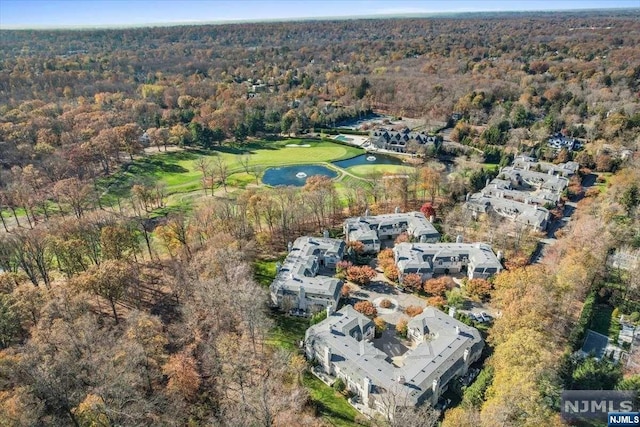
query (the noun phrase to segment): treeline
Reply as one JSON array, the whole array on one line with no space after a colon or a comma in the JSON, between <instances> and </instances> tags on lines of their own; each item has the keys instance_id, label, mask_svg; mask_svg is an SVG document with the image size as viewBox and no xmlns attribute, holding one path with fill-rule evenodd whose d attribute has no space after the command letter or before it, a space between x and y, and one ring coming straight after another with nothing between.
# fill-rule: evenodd
<instances>
[{"instance_id":1,"label":"treeline","mask_svg":"<svg viewBox=\"0 0 640 427\"><path fill-rule=\"evenodd\" d=\"M0 40L0 156L3 168L39 163L37 158L56 154L67 157L72 153L81 158L101 156L104 150L92 146L103 128L137 124L143 133L150 128L161 129L155 140L176 144L192 141L207 146L229 138L240 142L248 136L282 132L294 134L316 127L325 127L381 109L392 113L447 121L452 112L460 112L470 124L491 124L484 136L488 143L503 143L507 138L503 120L525 135L507 135L512 138L541 140L549 132L566 129L577 134L584 131L589 137L622 138L626 124L636 123L637 103L633 95L640 86L640 68L627 61L638 53L636 12L510 16L503 19L404 19L312 22L73 31L3 31ZM196 126L202 127L194 138L187 137Z\"/></svg>"}]
</instances>

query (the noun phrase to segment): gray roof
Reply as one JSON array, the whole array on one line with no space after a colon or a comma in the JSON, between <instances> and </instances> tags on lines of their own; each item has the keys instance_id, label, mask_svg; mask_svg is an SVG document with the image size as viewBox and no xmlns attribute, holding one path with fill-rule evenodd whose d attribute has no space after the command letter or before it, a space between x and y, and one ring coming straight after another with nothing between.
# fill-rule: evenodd
<instances>
[{"instance_id":1,"label":"gray roof","mask_svg":"<svg viewBox=\"0 0 640 427\"><path fill-rule=\"evenodd\" d=\"M345 219L345 229L348 230L349 238L354 240L361 239L355 234L350 234L358 230L364 231L385 229L385 227L404 226L409 234L416 237L423 235L428 236L439 237L439 233L433 225L425 216L422 212L412 211L414 212L385 214L373 216L355 217Z\"/></svg>"},{"instance_id":2,"label":"gray roof","mask_svg":"<svg viewBox=\"0 0 640 427\"><path fill-rule=\"evenodd\" d=\"M553 163L537 161L535 158L522 155L515 158L512 166L515 168L527 170L535 170L539 169L542 173L547 173L551 170L553 174L555 174L567 177L577 173L580 165L576 162L570 161L565 163L553 164Z\"/></svg>"},{"instance_id":3,"label":"gray roof","mask_svg":"<svg viewBox=\"0 0 640 427\"><path fill-rule=\"evenodd\" d=\"M545 173L522 169L511 166L502 168L498 177L504 177L512 181L517 181L521 180L529 184L558 192L562 192L567 187L569 182L566 177L555 175L551 173Z\"/></svg>"},{"instance_id":4,"label":"gray roof","mask_svg":"<svg viewBox=\"0 0 640 427\"><path fill-rule=\"evenodd\" d=\"M501 264L489 245L481 243L400 243L395 246L393 250L398 267L401 271L411 267L421 269L432 270L434 262L439 259L449 259L452 257L468 257L470 265L474 268L496 268L496 272L502 269Z\"/></svg>"},{"instance_id":5,"label":"gray roof","mask_svg":"<svg viewBox=\"0 0 640 427\"><path fill-rule=\"evenodd\" d=\"M587 330L587 333L583 345L581 349L585 354L593 354L596 358L600 359L604 356L606 348L609 342L608 336L599 333L592 330Z\"/></svg>"},{"instance_id":6,"label":"gray roof","mask_svg":"<svg viewBox=\"0 0 640 427\"><path fill-rule=\"evenodd\" d=\"M486 212L491 208L499 214L525 225L530 225L541 228L549 216L549 211L543 207L514 200L486 195L486 196L481 193L474 193L465 204L466 208L479 212Z\"/></svg>"},{"instance_id":7,"label":"gray roof","mask_svg":"<svg viewBox=\"0 0 640 427\"><path fill-rule=\"evenodd\" d=\"M537 204L544 205L548 203L556 204L560 199L560 195L558 192L542 189L535 191L524 191L512 189L510 182L496 178L483 188L480 193L485 196L501 197L531 204Z\"/></svg>"},{"instance_id":8,"label":"gray roof","mask_svg":"<svg viewBox=\"0 0 640 427\"><path fill-rule=\"evenodd\" d=\"M358 327L367 327L371 322L367 317L357 312L349 305L307 330L306 336L308 344L321 347L328 346L332 353L332 363L353 380L360 382L366 377L370 379L378 392L391 391L397 394L406 394L408 404L418 404L426 393L430 393L434 378L445 384L463 360L464 350L469 349L473 352L480 352L484 344L477 330L462 323L432 307L425 308L423 313L409 321L409 327L428 328L431 337L405 353L398 365L392 364L389 356L369 343L358 340L348 333ZM398 382L399 377L404 377L404 385Z\"/></svg>"},{"instance_id":9,"label":"gray roof","mask_svg":"<svg viewBox=\"0 0 640 427\"><path fill-rule=\"evenodd\" d=\"M302 286L306 293L325 296L337 299L342 282L336 278L325 276L315 276L318 269L318 259L319 255L332 256L340 259L344 253L345 244L342 240L334 239L303 236L295 241L290 251L271 285L272 294L284 289L297 294Z\"/></svg>"}]
</instances>

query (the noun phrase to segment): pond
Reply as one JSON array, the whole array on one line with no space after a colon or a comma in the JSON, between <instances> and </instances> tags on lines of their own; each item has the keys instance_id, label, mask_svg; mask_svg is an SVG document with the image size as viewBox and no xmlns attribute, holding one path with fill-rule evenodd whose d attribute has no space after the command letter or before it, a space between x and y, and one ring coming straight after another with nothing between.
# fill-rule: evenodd
<instances>
[{"instance_id":1,"label":"pond","mask_svg":"<svg viewBox=\"0 0 640 427\"><path fill-rule=\"evenodd\" d=\"M334 179L338 174L334 171L324 166L318 165L297 165L291 166L270 168L265 171L262 180L263 183L271 186L303 186L306 182L307 178L316 175L323 175Z\"/></svg>"},{"instance_id":2,"label":"pond","mask_svg":"<svg viewBox=\"0 0 640 427\"><path fill-rule=\"evenodd\" d=\"M366 165L379 165L383 164L390 165L401 165L403 164L402 160L396 157L375 153L369 153L361 155L349 159L333 162L332 163L337 166L345 169L353 166Z\"/></svg>"}]
</instances>

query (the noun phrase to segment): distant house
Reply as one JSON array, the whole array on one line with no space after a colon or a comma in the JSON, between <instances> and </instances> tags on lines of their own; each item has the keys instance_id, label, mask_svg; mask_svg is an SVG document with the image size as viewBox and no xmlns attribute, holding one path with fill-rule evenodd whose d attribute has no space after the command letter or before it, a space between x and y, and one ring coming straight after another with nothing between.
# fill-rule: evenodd
<instances>
[{"instance_id":1,"label":"distant house","mask_svg":"<svg viewBox=\"0 0 640 427\"><path fill-rule=\"evenodd\" d=\"M309 328L305 335L305 351L308 358L318 362L317 369L332 377L342 379L348 388L355 396L356 407L376 411L384 415L393 415L397 407L413 407L424 403L435 405L454 379L466 374L471 364L480 358L484 343L477 330L460 322L437 309L430 307L425 308L423 313L413 318L408 324L409 347L400 346L388 354L374 345L375 326L371 320L348 305L339 311L328 315L327 319Z\"/></svg>"},{"instance_id":2,"label":"distant house","mask_svg":"<svg viewBox=\"0 0 640 427\"><path fill-rule=\"evenodd\" d=\"M550 205L554 207L560 203L562 195L569 184L569 177L573 175L578 171L579 165L573 161L556 165L545 162L539 162L529 156L517 156L512 166L502 168L496 178L491 181L487 181L487 185L478 193L468 195L464 207L474 213L486 213L492 211L517 223L528 226L537 231L542 231L546 230L550 217L550 212L545 206Z\"/></svg>"},{"instance_id":3,"label":"distant house","mask_svg":"<svg viewBox=\"0 0 640 427\"><path fill-rule=\"evenodd\" d=\"M607 266L613 268L623 270L632 271L640 268L640 250L626 247L628 248L621 248L617 249L612 253L608 255L607 260Z\"/></svg>"},{"instance_id":4,"label":"distant house","mask_svg":"<svg viewBox=\"0 0 640 427\"><path fill-rule=\"evenodd\" d=\"M545 189L560 193L561 192L568 187L569 179L563 176L554 175L553 170L549 169L546 173L534 171L534 170L521 169L513 166L503 167L498 176L499 178L511 181L512 185L517 187L521 186L525 183L530 186L539 189Z\"/></svg>"},{"instance_id":5,"label":"distant house","mask_svg":"<svg viewBox=\"0 0 640 427\"><path fill-rule=\"evenodd\" d=\"M276 276L270 287L271 300L274 305L286 310L294 309L309 314L322 310L329 306L336 310L343 282L333 277L337 263L343 258L345 250L345 243L340 240L328 238L321 238L304 236L299 238L290 246L289 253L281 266L278 266Z\"/></svg>"},{"instance_id":6,"label":"distant house","mask_svg":"<svg viewBox=\"0 0 640 427\"><path fill-rule=\"evenodd\" d=\"M522 191L513 188L510 181L499 179L497 178L492 181L480 191L481 195L486 197L503 198L513 200L527 204L542 205L551 204L556 205L560 200L561 194L555 191L543 189L534 192L526 191Z\"/></svg>"},{"instance_id":7,"label":"distant house","mask_svg":"<svg viewBox=\"0 0 640 427\"><path fill-rule=\"evenodd\" d=\"M496 274L502 270L502 264L489 245L480 243L400 243L393 248L394 258L400 274L400 282L404 275L413 273L421 275L423 279L430 278L437 274L443 274L458 273L466 269L469 279L480 278L486 279Z\"/></svg>"},{"instance_id":8,"label":"distant house","mask_svg":"<svg viewBox=\"0 0 640 427\"><path fill-rule=\"evenodd\" d=\"M559 175L565 177L569 177L577 173L579 169L579 163L571 161L564 163L554 164L552 163L539 161L534 158L527 156L522 156L522 155L515 158L512 166L518 169L538 171L545 173L549 173L550 170L553 175Z\"/></svg>"},{"instance_id":9,"label":"distant house","mask_svg":"<svg viewBox=\"0 0 640 427\"><path fill-rule=\"evenodd\" d=\"M548 146L558 151L562 149L566 149L569 151L573 151L578 150L582 148L582 143L578 140L574 138L570 138L566 137L560 133L557 133L548 138Z\"/></svg>"},{"instance_id":10,"label":"distant house","mask_svg":"<svg viewBox=\"0 0 640 427\"><path fill-rule=\"evenodd\" d=\"M440 142L438 137L429 135L424 132L413 132L406 128L400 131L395 131L382 128L371 130L370 135L370 141L372 145L379 149L383 149L397 152L406 153L407 145L413 142L423 146L430 146L437 147Z\"/></svg>"},{"instance_id":11,"label":"distant house","mask_svg":"<svg viewBox=\"0 0 640 427\"><path fill-rule=\"evenodd\" d=\"M503 217L510 219L516 223L530 227L537 231L543 231L547 228L550 217L550 213L548 209L537 205L499 197L488 196L481 193L477 193L469 196L465 204L465 208L475 213L485 213L492 211Z\"/></svg>"},{"instance_id":12,"label":"distant house","mask_svg":"<svg viewBox=\"0 0 640 427\"><path fill-rule=\"evenodd\" d=\"M407 213L399 213L370 216L366 214L362 217L353 217L345 220L343 228L346 241L359 241L364 244L365 252L374 253L380 251L381 247L381 240L393 240L401 234L405 232L411 237L417 241L426 242L438 242L440 239L440 234L429 220L420 212L409 212Z\"/></svg>"}]
</instances>

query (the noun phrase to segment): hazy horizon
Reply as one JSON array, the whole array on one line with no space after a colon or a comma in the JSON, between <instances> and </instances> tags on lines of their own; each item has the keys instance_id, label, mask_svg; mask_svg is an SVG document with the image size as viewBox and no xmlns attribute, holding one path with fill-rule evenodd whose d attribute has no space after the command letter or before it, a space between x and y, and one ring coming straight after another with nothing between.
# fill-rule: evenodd
<instances>
[{"instance_id":1,"label":"hazy horizon","mask_svg":"<svg viewBox=\"0 0 640 427\"><path fill-rule=\"evenodd\" d=\"M0 4L0 29L75 29L220 24L230 23L336 19L355 19L420 16L434 16L446 14L497 12L552 12L621 9L638 9L640 4L637 0L613 0L605 2L593 0L556 0L532 0L524 3L500 0L489 0L482 2L467 0L451 0L447 2L427 1L398 1L394 2L373 0L321 1L296 2L287 0L267 1L251 0L229 1L201 1L189 0L180 2L140 0L132 1L104 0L80 0L76 1L62 0L3 0Z\"/></svg>"}]
</instances>

